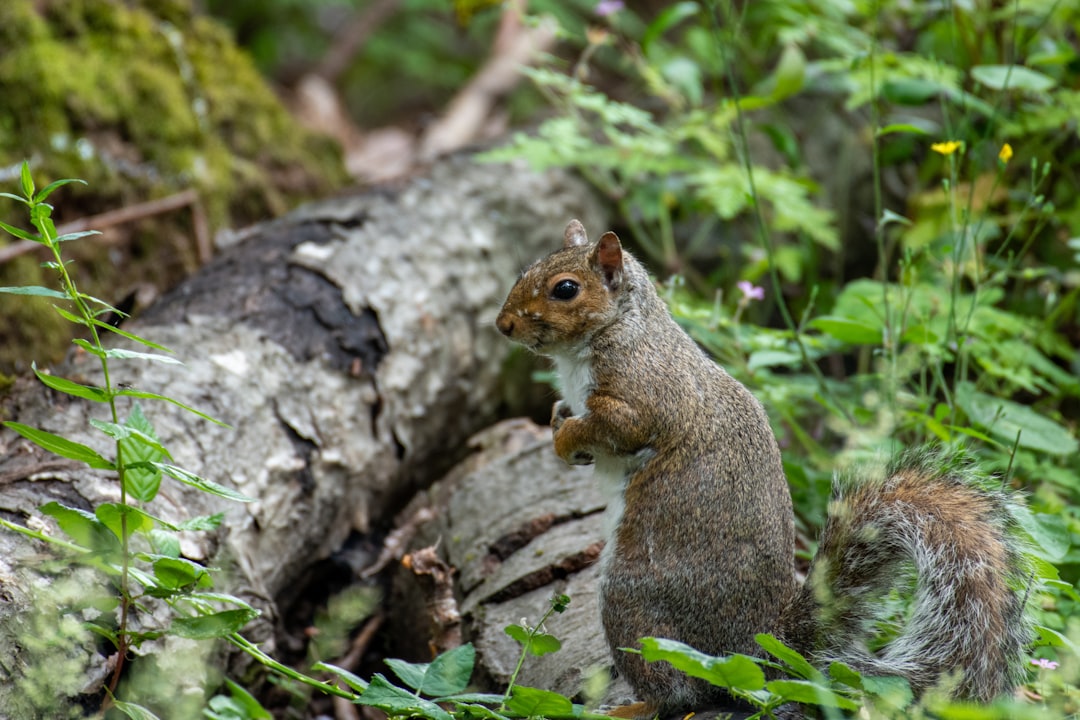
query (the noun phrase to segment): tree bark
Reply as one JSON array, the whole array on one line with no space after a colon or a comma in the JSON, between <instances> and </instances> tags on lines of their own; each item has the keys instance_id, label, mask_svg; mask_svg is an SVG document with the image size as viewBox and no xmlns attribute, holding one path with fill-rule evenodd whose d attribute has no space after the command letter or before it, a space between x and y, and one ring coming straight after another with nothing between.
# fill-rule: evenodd
<instances>
[{"instance_id":1,"label":"tree bark","mask_svg":"<svg viewBox=\"0 0 1080 720\"><path fill-rule=\"evenodd\" d=\"M262 625L248 628L271 654L276 603L289 596L306 567L336 551L350 532L387 528L394 512L464 455L466 438L507 411L504 369L513 351L491 324L520 267L559 245L560 230L571 216L601 228L602 211L581 182L561 172L534 173L515 165L485 165L457 156L403 187L307 205L278 220L241 231L218 257L125 328L175 350L184 367L122 359L111 362L112 382L173 396L230 424L220 428L166 403L144 403L144 410L179 465L257 499L242 505L167 480L147 511L170 522L224 511L221 531L183 535L184 556L227 568L227 589L263 608ZM53 457L7 430L0 432L0 517L58 534L55 524L35 509L51 499L87 511L119 496L114 476ZM26 690L31 607L37 573L28 571L50 552L44 543L0 530L0 672L18 681L0 683L0 708L16 707L12 698ZM89 418L105 419L102 406L49 392L34 380L22 379L3 401L2 416L83 442L110 458L108 439L88 425ZM52 691L58 696L98 690L107 660L86 638L67 641L80 669ZM100 383L96 358L76 353L54 373L86 383ZM471 512L481 518L492 498L475 496Z\"/></svg>"}]
</instances>

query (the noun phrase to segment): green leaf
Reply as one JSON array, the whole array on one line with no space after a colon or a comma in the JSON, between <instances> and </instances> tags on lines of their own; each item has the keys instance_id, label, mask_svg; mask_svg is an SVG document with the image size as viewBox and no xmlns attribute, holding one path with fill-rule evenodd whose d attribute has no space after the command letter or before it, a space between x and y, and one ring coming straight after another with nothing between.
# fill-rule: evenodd
<instances>
[{"instance_id":1,"label":"green leaf","mask_svg":"<svg viewBox=\"0 0 1080 720\"><path fill-rule=\"evenodd\" d=\"M467 643L440 654L428 666L420 691L424 694L430 696L440 696L451 695L463 691L467 686L472 674L475 661L475 649L471 643Z\"/></svg>"},{"instance_id":2,"label":"green leaf","mask_svg":"<svg viewBox=\"0 0 1080 720\"><path fill-rule=\"evenodd\" d=\"M642 646L642 655L648 662L665 661L691 676L706 680L713 685L752 691L764 688L765 680L763 670L750 658L743 655L734 655L722 657L709 656L681 642L655 638L642 638L640 642Z\"/></svg>"},{"instance_id":3,"label":"green leaf","mask_svg":"<svg viewBox=\"0 0 1080 720\"><path fill-rule=\"evenodd\" d=\"M369 683L353 673L330 663L318 662L312 666L312 671L322 671L330 673L335 676L343 682L349 687L357 692L362 693L368 688Z\"/></svg>"},{"instance_id":4,"label":"green leaf","mask_svg":"<svg viewBox=\"0 0 1080 720\"><path fill-rule=\"evenodd\" d=\"M184 521L177 524L178 529L185 531L193 531L202 532L214 530L221 526L224 516L223 512L207 516L198 516Z\"/></svg>"},{"instance_id":5,"label":"green leaf","mask_svg":"<svg viewBox=\"0 0 1080 720\"><path fill-rule=\"evenodd\" d=\"M35 186L32 177L28 161L24 160L21 166L20 176L21 188L25 197L29 199L34 197Z\"/></svg>"},{"instance_id":6,"label":"green leaf","mask_svg":"<svg viewBox=\"0 0 1080 720\"><path fill-rule=\"evenodd\" d=\"M32 370L41 382L52 389L74 396L97 402L108 402L110 396L104 389L96 387L83 385L64 378L43 373L36 368L36 363L32 363Z\"/></svg>"},{"instance_id":7,"label":"green leaf","mask_svg":"<svg viewBox=\"0 0 1080 720\"><path fill-rule=\"evenodd\" d=\"M55 519L63 532L78 544L90 549L104 551L118 551L121 547L115 535L99 520L92 513L82 510L65 506L54 501L41 506L39 510L44 514Z\"/></svg>"},{"instance_id":8,"label":"green leaf","mask_svg":"<svg viewBox=\"0 0 1080 720\"><path fill-rule=\"evenodd\" d=\"M183 483L199 489L211 494L241 502L254 502L255 499L209 480L204 479L182 468L166 463L155 462L150 464L169 476Z\"/></svg>"},{"instance_id":9,"label":"green leaf","mask_svg":"<svg viewBox=\"0 0 1080 720\"><path fill-rule=\"evenodd\" d=\"M68 233L58 236L54 241L58 243L63 242L67 242L83 238L88 236L101 235L100 231L92 230L84 231Z\"/></svg>"},{"instance_id":10,"label":"green leaf","mask_svg":"<svg viewBox=\"0 0 1080 720\"><path fill-rule=\"evenodd\" d=\"M1071 545L1071 534L1066 519L1062 516L1043 513L1034 514L1026 505L1010 506L1010 513L1017 523L1031 539L1036 547L1036 554L1052 563L1060 562L1065 556Z\"/></svg>"},{"instance_id":11,"label":"green leaf","mask_svg":"<svg viewBox=\"0 0 1080 720\"><path fill-rule=\"evenodd\" d=\"M53 289L40 286L17 286L13 287L0 287L0 293L19 295L36 296L49 297L61 299L67 299L68 296L64 293Z\"/></svg>"},{"instance_id":12,"label":"green leaf","mask_svg":"<svg viewBox=\"0 0 1080 720\"><path fill-rule=\"evenodd\" d=\"M696 2L685 1L676 3L667 7L658 13L656 17L648 26L642 36L641 43L642 52L648 55L652 43L669 30L684 20L695 15L701 10Z\"/></svg>"},{"instance_id":13,"label":"green leaf","mask_svg":"<svg viewBox=\"0 0 1080 720\"><path fill-rule=\"evenodd\" d=\"M1054 78L1037 71L1018 65L980 65L972 67L970 71L972 78L981 84L991 89L1001 91L1012 89L1017 89L1037 93L1045 92L1056 86L1057 82Z\"/></svg>"},{"instance_id":14,"label":"green leaf","mask_svg":"<svg viewBox=\"0 0 1080 720\"><path fill-rule=\"evenodd\" d=\"M230 692L230 698L237 710L242 713L243 720L273 720L273 715L261 705L256 698L235 682L226 678L225 682Z\"/></svg>"},{"instance_id":15,"label":"green leaf","mask_svg":"<svg viewBox=\"0 0 1080 720\"><path fill-rule=\"evenodd\" d=\"M115 465L88 446L69 440L61 436L16 422L5 420L2 424L46 450L63 457L85 463L95 469L116 470Z\"/></svg>"},{"instance_id":16,"label":"green leaf","mask_svg":"<svg viewBox=\"0 0 1080 720\"><path fill-rule=\"evenodd\" d=\"M861 706L851 699L843 696L824 686L804 680L784 680L772 680L766 685L769 691L790 701L827 707L836 707L847 710L856 710Z\"/></svg>"},{"instance_id":17,"label":"green leaf","mask_svg":"<svg viewBox=\"0 0 1080 720\"><path fill-rule=\"evenodd\" d=\"M162 477L162 471L152 465L166 457L170 457L168 452L157 440L154 429L143 413L140 404L136 402L133 406L125 425L129 432L128 438L118 439L120 450L119 456L123 463L125 488L140 501L149 502L157 495Z\"/></svg>"},{"instance_id":18,"label":"green leaf","mask_svg":"<svg viewBox=\"0 0 1080 720\"><path fill-rule=\"evenodd\" d=\"M555 692L523 686L514 686L510 700L506 704L507 710L529 718L556 717L566 717L573 714L573 704L569 699Z\"/></svg>"},{"instance_id":19,"label":"green leaf","mask_svg":"<svg viewBox=\"0 0 1080 720\"><path fill-rule=\"evenodd\" d=\"M429 664L423 663L412 663L399 659L390 658L384 660L398 678L406 685L414 690L419 691L423 684L424 680Z\"/></svg>"},{"instance_id":20,"label":"green leaf","mask_svg":"<svg viewBox=\"0 0 1080 720\"><path fill-rule=\"evenodd\" d=\"M787 665L797 675L805 679L820 682L824 680L822 673L797 651L787 646L771 634L762 633L755 636L755 641L766 651Z\"/></svg>"},{"instance_id":21,"label":"green leaf","mask_svg":"<svg viewBox=\"0 0 1080 720\"><path fill-rule=\"evenodd\" d=\"M143 706L132 703L120 701L114 698L112 702L116 708L133 720L161 720L152 712Z\"/></svg>"},{"instance_id":22,"label":"green leaf","mask_svg":"<svg viewBox=\"0 0 1080 720\"><path fill-rule=\"evenodd\" d=\"M86 181L80 179L68 178L54 181L38 192L33 198L34 202L42 202L54 191L61 186L72 183L87 185Z\"/></svg>"},{"instance_id":23,"label":"green leaf","mask_svg":"<svg viewBox=\"0 0 1080 720\"><path fill-rule=\"evenodd\" d=\"M899 105L916 106L923 105L940 94L943 90L943 86L939 82L918 78L896 78L886 81L881 88L881 95L885 100Z\"/></svg>"},{"instance_id":24,"label":"green leaf","mask_svg":"<svg viewBox=\"0 0 1080 720\"><path fill-rule=\"evenodd\" d=\"M158 528L153 528L147 534L154 550L158 554L168 556L174 558L179 558L181 551L180 541L178 535L174 532Z\"/></svg>"},{"instance_id":25,"label":"green leaf","mask_svg":"<svg viewBox=\"0 0 1080 720\"><path fill-rule=\"evenodd\" d=\"M171 634L181 637L199 640L226 637L239 630L245 625L261 613L257 611L242 608L193 617L182 617L174 619L169 629Z\"/></svg>"},{"instance_id":26,"label":"green leaf","mask_svg":"<svg viewBox=\"0 0 1080 720\"><path fill-rule=\"evenodd\" d=\"M1035 628L1038 639L1035 644L1039 646L1043 645L1053 647L1066 647L1073 655L1080 654L1080 648L1066 636L1060 632L1051 628L1036 623Z\"/></svg>"},{"instance_id":27,"label":"green leaf","mask_svg":"<svg viewBox=\"0 0 1080 720\"><path fill-rule=\"evenodd\" d=\"M1068 429L1025 405L979 392L971 381L957 384L955 395L956 402L974 424L984 427L988 432L1011 446L1020 431L1019 447L1041 451L1051 455L1064 457L1076 453L1080 448L1080 444Z\"/></svg>"},{"instance_id":28,"label":"green leaf","mask_svg":"<svg viewBox=\"0 0 1080 720\"><path fill-rule=\"evenodd\" d=\"M29 201L25 198L10 193L4 192L0 192L0 197L2 197L18 201L24 204L29 204Z\"/></svg>"},{"instance_id":29,"label":"green leaf","mask_svg":"<svg viewBox=\"0 0 1080 720\"><path fill-rule=\"evenodd\" d=\"M122 396L165 401L172 404L213 423L223 427L230 427L225 423L214 418L187 405L173 398L159 394L131 389L124 389L116 392L115 396Z\"/></svg>"},{"instance_id":30,"label":"green leaf","mask_svg":"<svg viewBox=\"0 0 1080 720\"><path fill-rule=\"evenodd\" d=\"M184 558L172 558L166 557L155 560L153 564L153 573L160 586L170 590L183 590L195 588L204 589L212 586L212 579L205 567ZM249 611L249 607L240 610ZM212 635L217 638L222 635Z\"/></svg>"},{"instance_id":31,"label":"green leaf","mask_svg":"<svg viewBox=\"0 0 1080 720\"><path fill-rule=\"evenodd\" d=\"M832 662L829 668L829 676L835 681L856 689L862 689L862 674L841 662Z\"/></svg>"},{"instance_id":32,"label":"green leaf","mask_svg":"<svg viewBox=\"0 0 1080 720\"><path fill-rule=\"evenodd\" d=\"M134 506L114 503L102 503L95 510L95 516L121 540L124 528L123 521L126 517L126 530L129 536L134 533L146 533L155 527L154 519Z\"/></svg>"},{"instance_id":33,"label":"green leaf","mask_svg":"<svg viewBox=\"0 0 1080 720\"><path fill-rule=\"evenodd\" d=\"M517 624L513 624L504 628L504 632L520 644L530 655L541 656L559 650L562 643L554 636L540 632L530 635L529 629Z\"/></svg>"},{"instance_id":34,"label":"green leaf","mask_svg":"<svg viewBox=\"0 0 1080 720\"><path fill-rule=\"evenodd\" d=\"M20 239L37 243L44 244L40 237L22 229L0 221L0 228L12 235ZM0 194L7 197L16 197L5 193Z\"/></svg>"},{"instance_id":35,"label":"green leaf","mask_svg":"<svg viewBox=\"0 0 1080 720\"><path fill-rule=\"evenodd\" d=\"M120 359L139 359L152 361L166 364L183 365L181 361L173 357L156 353L147 353L117 348L110 348L105 351L106 357Z\"/></svg>"},{"instance_id":36,"label":"green leaf","mask_svg":"<svg viewBox=\"0 0 1080 720\"><path fill-rule=\"evenodd\" d=\"M882 335L880 327L872 326L863 322L835 316L820 316L810 321L809 325L834 338L846 344L859 345L879 345L882 341Z\"/></svg>"},{"instance_id":37,"label":"green leaf","mask_svg":"<svg viewBox=\"0 0 1080 720\"><path fill-rule=\"evenodd\" d=\"M782 100L800 91L804 85L806 66L806 58L799 46L793 43L788 43L785 47L780 58L774 75L775 83L771 96L773 100Z\"/></svg>"},{"instance_id":38,"label":"green leaf","mask_svg":"<svg viewBox=\"0 0 1080 720\"><path fill-rule=\"evenodd\" d=\"M896 133L908 133L920 135L929 135L930 133L927 129L908 123L893 123L879 128L876 134L880 136Z\"/></svg>"},{"instance_id":39,"label":"green leaf","mask_svg":"<svg viewBox=\"0 0 1080 720\"><path fill-rule=\"evenodd\" d=\"M54 310L62 317L72 323L89 327L88 321L80 316L76 315L65 309L56 305L53 305Z\"/></svg>"},{"instance_id":40,"label":"green leaf","mask_svg":"<svg viewBox=\"0 0 1080 720\"><path fill-rule=\"evenodd\" d=\"M168 348L159 344L137 335L95 318L93 324L108 331L121 336L150 348L166 352L173 352Z\"/></svg>"},{"instance_id":41,"label":"green leaf","mask_svg":"<svg viewBox=\"0 0 1080 720\"><path fill-rule=\"evenodd\" d=\"M357 704L373 706L382 710L391 716L419 716L436 720L452 720L452 716L435 703L418 697L412 693L391 684L380 674L375 674L367 688L356 701Z\"/></svg>"}]
</instances>

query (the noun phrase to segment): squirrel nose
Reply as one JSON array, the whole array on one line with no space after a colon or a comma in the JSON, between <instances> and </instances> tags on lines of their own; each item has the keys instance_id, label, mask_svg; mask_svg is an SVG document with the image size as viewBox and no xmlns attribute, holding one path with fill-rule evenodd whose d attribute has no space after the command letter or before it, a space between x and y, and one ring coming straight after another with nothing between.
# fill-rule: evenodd
<instances>
[{"instance_id":1,"label":"squirrel nose","mask_svg":"<svg viewBox=\"0 0 1080 720\"><path fill-rule=\"evenodd\" d=\"M512 317L505 313L499 315L496 321L496 325L498 329L503 335L508 337L512 334L514 327L514 322Z\"/></svg>"}]
</instances>

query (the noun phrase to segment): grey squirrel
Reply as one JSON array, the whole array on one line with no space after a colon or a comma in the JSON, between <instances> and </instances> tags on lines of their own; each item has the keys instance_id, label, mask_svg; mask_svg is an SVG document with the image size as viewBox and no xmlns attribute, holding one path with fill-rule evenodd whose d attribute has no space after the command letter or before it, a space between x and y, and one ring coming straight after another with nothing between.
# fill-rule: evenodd
<instances>
[{"instance_id":1,"label":"grey squirrel","mask_svg":"<svg viewBox=\"0 0 1080 720\"><path fill-rule=\"evenodd\" d=\"M908 453L895 460L884 478L836 485L826 526L804 584L795 583L793 509L779 450L763 407L749 391L707 356L673 320L643 266L626 251L611 231L592 244L576 219L566 226L563 247L528 267L514 285L495 323L502 335L554 360L564 396L553 408L554 451L569 464L595 464L595 475L609 488L609 534L601 559L600 605L603 624L616 668L644 702L614 714L631 717L690 711L727 702L723 692L664 663L647 663L638 655L619 651L647 635L677 640L710 654L758 653L754 634L773 633L823 668L836 659L868 674L904 676L918 693L952 676L955 696L987 702L1023 680L1025 649L1032 635L1021 587L1027 582L1023 550L1011 533L1010 492L983 489L965 462L937 452ZM912 566L916 574L915 603L903 632L875 653L866 646L884 605L883 599Z\"/></svg>"}]
</instances>

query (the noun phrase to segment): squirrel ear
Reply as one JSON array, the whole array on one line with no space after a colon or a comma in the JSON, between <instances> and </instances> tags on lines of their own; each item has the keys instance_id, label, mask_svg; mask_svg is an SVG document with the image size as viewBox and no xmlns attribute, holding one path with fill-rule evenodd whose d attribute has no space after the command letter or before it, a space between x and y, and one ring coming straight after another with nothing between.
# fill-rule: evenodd
<instances>
[{"instance_id":1,"label":"squirrel ear","mask_svg":"<svg viewBox=\"0 0 1080 720\"><path fill-rule=\"evenodd\" d=\"M588 241L585 229L581 222L576 219L572 219L568 224L564 233L564 248L587 245Z\"/></svg>"},{"instance_id":2,"label":"squirrel ear","mask_svg":"<svg viewBox=\"0 0 1080 720\"><path fill-rule=\"evenodd\" d=\"M594 265L604 278L605 284L609 290L616 290L621 280L623 269L623 255L620 241L614 232L608 231L603 234L599 240L593 254Z\"/></svg>"}]
</instances>

